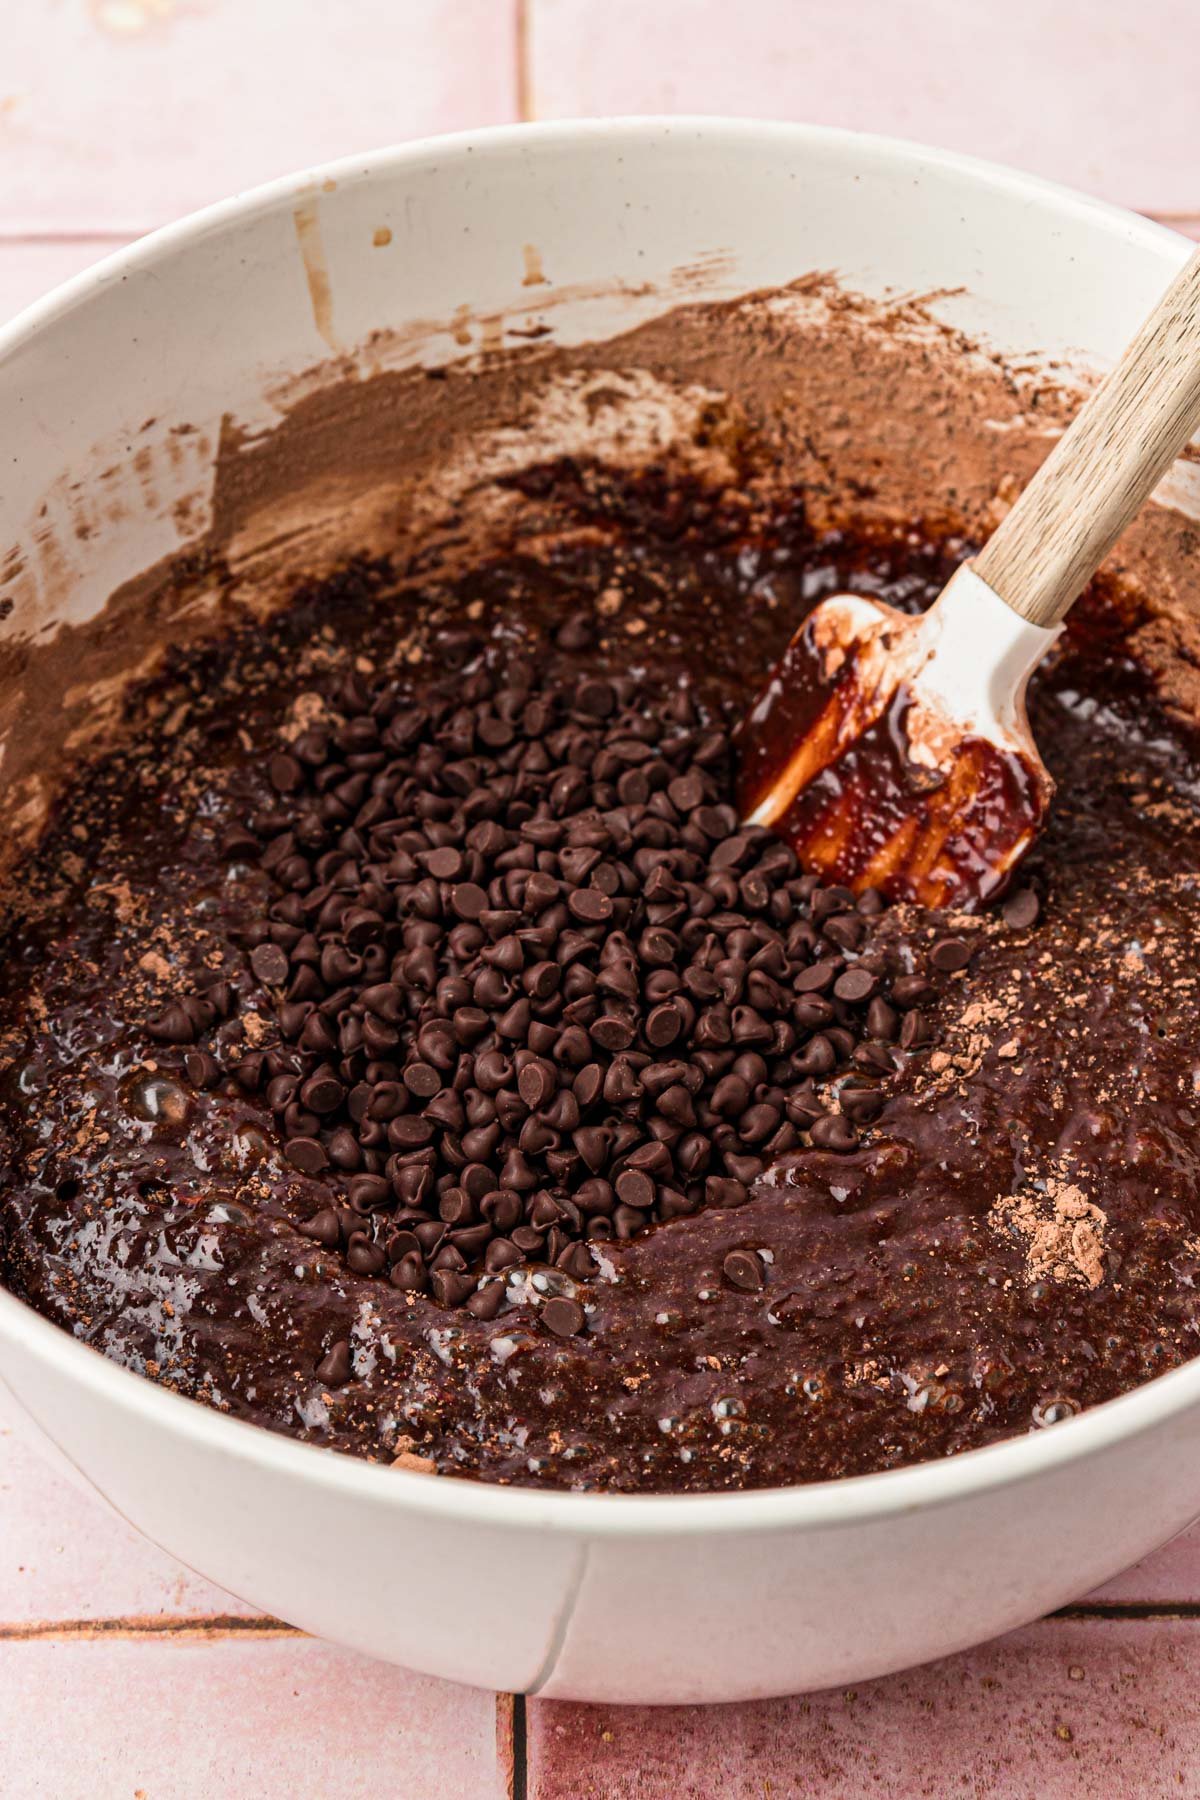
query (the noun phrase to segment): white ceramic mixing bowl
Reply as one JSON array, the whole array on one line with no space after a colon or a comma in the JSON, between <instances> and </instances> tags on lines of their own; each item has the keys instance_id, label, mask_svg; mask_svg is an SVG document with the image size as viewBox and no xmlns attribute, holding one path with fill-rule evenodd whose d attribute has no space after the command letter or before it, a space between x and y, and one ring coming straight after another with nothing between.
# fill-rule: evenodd
<instances>
[{"instance_id":1,"label":"white ceramic mixing bowl","mask_svg":"<svg viewBox=\"0 0 1200 1800\"><path fill-rule=\"evenodd\" d=\"M168 228L70 284L0 333L1 543L23 542L26 581L8 631L89 619L116 585L175 549L192 532L224 412L268 423L276 382L383 327L446 319L420 339L426 360L461 354L452 317L464 301L476 318L512 305L541 263L554 333L566 343L602 336L671 305L673 270L691 265L690 298L726 296L830 268L864 292L964 290L941 303L946 316L1006 349L1110 359L1185 255L1184 241L1132 217L1024 176L898 143L798 127L673 120L503 130L405 148L278 183ZM88 1481L152 1540L235 1594L314 1633L426 1672L491 1687L602 1701L709 1701L764 1696L859 1680L964 1647L1071 1600L1170 1537L1200 1512L1200 1361L1065 1424L942 1463L807 1488L715 1496L647 1498L510 1490L372 1466L233 1422L120 1369L0 1293L0 1375ZM86 541L53 529L79 495L95 495Z\"/></svg>"}]
</instances>

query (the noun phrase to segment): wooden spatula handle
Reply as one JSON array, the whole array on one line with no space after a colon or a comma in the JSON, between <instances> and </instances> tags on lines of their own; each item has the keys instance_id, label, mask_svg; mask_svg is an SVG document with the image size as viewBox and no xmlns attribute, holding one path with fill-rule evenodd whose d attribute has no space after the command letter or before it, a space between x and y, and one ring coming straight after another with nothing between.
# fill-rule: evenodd
<instances>
[{"instance_id":1,"label":"wooden spatula handle","mask_svg":"<svg viewBox=\"0 0 1200 1800\"><path fill-rule=\"evenodd\" d=\"M1031 623L1050 627L1061 619L1166 470L1200 424L1200 255L1198 251L1175 279L1109 375L1087 401L974 562L976 571L1008 605Z\"/></svg>"}]
</instances>

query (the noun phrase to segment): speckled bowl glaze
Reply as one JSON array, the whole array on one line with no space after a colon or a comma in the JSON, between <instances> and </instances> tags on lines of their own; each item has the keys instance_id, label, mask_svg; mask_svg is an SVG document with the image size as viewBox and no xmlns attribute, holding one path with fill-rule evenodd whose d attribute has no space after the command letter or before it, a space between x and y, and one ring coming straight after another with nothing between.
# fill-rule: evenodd
<instances>
[{"instance_id":1,"label":"speckled bowl glaze","mask_svg":"<svg viewBox=\"0 0 1200 1800\"><path fill-rule=\"evenodd\" d=\"M564 343L600 337L674 305L687 266L689 299L722 298L831 268L864 293L945 291L947 316L1007 351L1107 362L1185 256L1185 242L1138 219L1016 173L872 137L765 124L645 120L501 130L417 145L303 174L209 210L144 240L35 306L0 334L1 544L19 547L0 569L11 603L0 628L17 643L94 617L114 589L188 541L202 517L225 414L269 424L280 381L387 332L395 355L438 361L456 353L464 300L481 319L519 304L524 284L547 276L547 322ZM152 1540L244 1600L317 1634L423 1671L491 1688L612 1702L733 1701L852 1682L963 1648L1075 1598L1178 1532L1200 1512L1200 1363L1063 1424L939 1464L803 1488L709 1496L645 1498L505 1489L370 1465L236 1423L113 1365L0 1292L0 1376L85 1480ZM19 656L6 664L9 688L21 681Z\"/></svg>"}]
</instances>

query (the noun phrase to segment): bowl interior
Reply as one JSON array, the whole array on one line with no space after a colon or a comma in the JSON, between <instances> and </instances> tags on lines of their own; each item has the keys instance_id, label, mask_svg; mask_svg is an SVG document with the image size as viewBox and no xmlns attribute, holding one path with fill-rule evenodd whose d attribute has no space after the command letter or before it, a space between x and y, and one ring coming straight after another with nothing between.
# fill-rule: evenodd
<instances>
[{"instance_id":1,"label":"bowl interior","mask_svg":"<svg viewBox=\"0 0 1200 1800\"><path fill-rule=\"evenodd\" d=\"M925 494L984 523L1006 479L1032 466L1057 415L1050 400L1032 419L1028 395L1071 397L1077 372L1109 361L1186 252L1182 240L1126 215L1003 170L850 134L675 120L492 132L393 152L286 181L166 230L37 306L0 335L0 416L17 423L19 450L5 484L0 569L0 780L11 823L10 856L35 832L73 755L112 728L125 687L169 644L285 594L291 581L362 549L386 548L452 517L470 483L563 448L587 454L698 456L698 424L714 404L776 445L812 431L850 466L865 455L873 470L872 502L896 516ZM1193 603L1176 517L1126 554L1167 569L1167 599ZM472 372L483 411L458 413L420 371L452 363ZM586 393L615 374L624 382L623 437L594 424ZM1014 1454L1045 1458L1086 1440L1087 1417ZM0 1296L0 1333L19 1334L21 1309ZM969 483L951 477L964 444L975 458ZM704 446L709 470L721 477L720 443ZM744 303L748 293L791 286L786 296ZM1186 471L1169 497L1191 506ZM55 1354L38 1323L37 1355ZM723 303L719 316L677 312Z\"/></svg>"}]
</instances>

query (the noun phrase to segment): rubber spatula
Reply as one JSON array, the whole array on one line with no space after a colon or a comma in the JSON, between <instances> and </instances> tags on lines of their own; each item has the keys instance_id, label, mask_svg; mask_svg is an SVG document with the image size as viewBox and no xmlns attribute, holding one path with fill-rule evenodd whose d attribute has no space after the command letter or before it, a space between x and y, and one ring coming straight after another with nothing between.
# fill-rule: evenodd
<instances>
[{"instance_id":1,"label":"rubber spatula","mask_svg":"<svg viewBox=\"0 0 1200 1800\"><path fill-rule=\"evenodd\" d=\"M937 907L975 908L999 894L1042 827L1054 786L1037 752L1025 710L1025 687L1081 590L1200 422L1200 251L1186 265L1102 384L1094 391L977 557L958 568L930 609L915 618L867 597L844 594L825 599L807 616L739 730L739 805L746 821L772 827L824 881Z\"/></svg>"}]
</instances>

